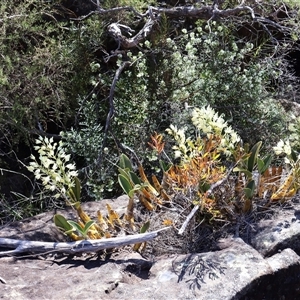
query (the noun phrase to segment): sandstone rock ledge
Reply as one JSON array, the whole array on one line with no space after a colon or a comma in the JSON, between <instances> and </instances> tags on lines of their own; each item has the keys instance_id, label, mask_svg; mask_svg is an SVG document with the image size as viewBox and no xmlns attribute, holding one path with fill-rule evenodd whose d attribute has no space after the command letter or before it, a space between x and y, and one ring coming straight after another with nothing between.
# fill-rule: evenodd
<instances>
[{"instance_id":1,"label":"sandstone rock ledge","mask_svg":"<svg viewBox=\"0 0 300 300\"><path fill-rule=\"evenodd\" d=\"M106 261L96 256L84 255L77 257L49 255L37 258L29 257L18 258L6 257L0 258L0 299L128 299L201 299L206 300L245 299L249 300L266 299L300 299L300 231L300 204L295 202L287 209L282 209L271 219L258 222L255 228L255 233L251 238L250 244L245 243L241 238L228 238L219 241L219 250L210 252L179 255L173 254L156 257L152 260L146 259L139 254L124 250L113 254ZM52 215L46 213L31 219L8 225L0 229L0 237L20 238L24 239L52 241L63 239L52 227ZM89 206L98 205L89 203Z\"/></svg>"}]
</instances>

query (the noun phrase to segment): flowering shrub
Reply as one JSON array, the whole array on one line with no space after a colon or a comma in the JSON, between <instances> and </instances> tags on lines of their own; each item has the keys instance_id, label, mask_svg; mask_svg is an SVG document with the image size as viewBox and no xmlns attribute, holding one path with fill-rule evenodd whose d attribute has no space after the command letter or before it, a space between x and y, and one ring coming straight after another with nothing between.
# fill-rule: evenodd
<instances>
[{"instance_id":1,"label":"flowering shrub","mask_svg":"<svg viewBox=\"0 0 300 300\"><path fill-rule=\"evenodd\" d=\"M186 102L191 106L202 107L208 104L214 107L219 111L224 113L227 119L234 119L234 128L242 135L243 139L251 143L258 142L252 138L258 135L262 137L265 135L275 139L274 130L279 134L282 130L279 125L284 123L284 111L270 97L267 87L271 80L275 80L279 75L275 61L259 58L258 51L252 43L239 41L234 38L229 25L212 22L210 27L199 26L189 31L183 28L181 37L176 39L166 38L166 47L172 53L171 58L165 56L161 64L166 69L171 69L171 87L172 92L170 96L172 111L172 122L182 126L186 121L182 112L182 107L178 103ZM165 86L170 86L170 83L165 83Z\"/></svg>"},{"instance_id":2,"label":"flowering shrub","mask_svg":"<svg viewBox=\"0 0 300 300\"><path fill-rule=\"evenodd\" d=\"M77 177L76 165L70 162L70 155L65 153L63 142L58 143L54 143L53 139L39 137L36 141L35 149L39 155L39 163L34 155L31 155L32 161L27 168L29 171L33 172L37 180L41 180L45 190L56 192L55 198L63 197L67 205L72 206L77 213L78 217L78 222L71 220L66 220L63 215L57 214L54 217L55 225L74 240L89 239L99 239L105 237L109 237L121 228L127 226L130 220L131 230L133 227L133 220L129 219L121 220L116 212L107 204L108 217L103 217L100 211L97 212L97 222L93 220L85 213L80 204L81 192L81 187L80 182Z\"/></svg>"},{"instance_id":3,"label":"flowering shrub","mask_svg":"<svg viewBox=\"0 0 300 300\"><path fill-rule=\"evenodd\" d=\"M33 160L27 168L30 171L34 173L36 179L41 180L45 190L48 190L52 192L56 191L55 198L64 197L67 202L69 202L71 197L71 202L76 202L76 199L72 199L71 190L74 186L74 179L78 174L74 163L70 163L70 154L66 154L61 141L58 145L58 143L54 143L52 138L48 139L46 136L45 138L39 137L36 141L36 146L33 148L38 151L39 157L39 162L34 155L31 155L31 159Z\"/></svg>"},{"instance_id":4,"label":"flowering shrub","mask_svg":"<svg viewBox=\"0 0 300 300\"><path fill-rule=\"evenodd\" d=\"M111 162L116 163L120 148L124 151L129 146L142 161L146 169L158 169L151 162L157 158L146 147L145 137L151 132L164 130L172 124L179 129L178 138L192 134L195 127L188 109L184 109L184 103L191 107L199 107L199 111L195 110L194 114L203 114L201 107L209 105L218 113L207 128L214 126L213 122L219 123L220 130L224 130L220 147L227 151L224 155L229 155L238 139L238 134L246 141L252 144L256 142L256 137L274 139L282 132L284 117L284 113L269 96L266 88L271 81L279 76L273 69L277 70L276 59L269 60L260 57L260 52L253 43L245 42L235 38L230 24L219 24L211 21L211 26L207 27L199 23L188 32L185 28L175 36L164 36L159 41L152 39L140 45L141 50L127 51L126 56L118 55L116 67L120 66L125 60L130 62L130 66L123 71L116 85L114 97L114 114L110 122L110 131L105 140L109 155L100 152L104 137L103 126L106 122L107 104L96 92L80 106L80 127L69 131L66 135L70 150L81 158L88 167L83 169L85 187L89 196L98 199L116 189L117 180L111 167ZM97 89L108 90L111 79L108 74L99 74L91 82ZM231 126L226 126L222 129L226 119L235 119ZM181 147L190 141L180 142ZM219 115L223 118L223 126L220 122ZM164 151L168 154L170 148L166 147ZM97 70L97 64L93 64L93 69ZM207 130L199 123L201 130Z\"/></svg>"},{"instance_id":5,"label":"flowering shrub","mask_svg":"<svg viewBox=\"0 0 300 300\"><path fill-rule=\"evenodd\" d=\"M300 131L300 119L293 116L290 124L288 128L288 137L284 140L280 140L277 144L273 149L276 155L284 155L284 161L287 165L289 169L284 181L281 184L277 192L272 195L271 200L277 200L284 201L284 199L294 196L300 187L300 153L299 155L300 137L299 133Z\"/></svg>"},{"instance_id":6,"label":"flowering shrub","mask_svg":"<svg viewBox=\"0 0 300 300\"><path fill-rule=\"evenodd\" d=\"M228 156L232 155L232 153L236 148L238 143L241 140L239 136L225 120L213 109L209 106L200 109L198 108L193 109L191 120L196 129L196 137L192 141L190 137L186 138L184 128L178 129L177 126L171 125L166 131L171 135L172 135L177 145L173 146L175 158L181 157L185 162L201 154L206 140L200 137L206 136L208 140L213 139L217 141L216 148L218 152Z\"/></svg>"}]
</instances>

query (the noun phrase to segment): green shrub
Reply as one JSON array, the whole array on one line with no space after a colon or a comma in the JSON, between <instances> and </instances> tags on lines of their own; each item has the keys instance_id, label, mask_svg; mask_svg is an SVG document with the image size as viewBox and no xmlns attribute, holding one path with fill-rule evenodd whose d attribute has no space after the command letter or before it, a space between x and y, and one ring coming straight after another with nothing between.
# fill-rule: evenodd
<instances>
[{"instance_id":1,"label":"green shrub","mask_svg":"<svg viewBox=\"0 0 300 300\"><path fill-rule=\"evenodd\" d=\"M160 42L155 41L147 41L140 46L140 50L127 51L126 55L120 55L115 69L126 59L132 64L121 75L114 92L114 116L110 121L110 128L105 145L107 152L103 152L104 129L108 112L108 102L95 95L89 98L81 108L82 127L68 133L68 142L75 153L84 158L85 164L88 165L87 181L91 187L99 192L88 192L98 198L102 196L106 186L111 191L117 180L114 174L114 167L121 149L133 158L137 155L147 170L155 171L155 164L151 163L154 158L146 143L153 131L162 131L172 123L193 132L187 107L202 107L208 104L224 115L227 120L234 120L232 126L240 135L244 141L254 145L259 139L267 139L271 142L277 140L283 132L286 120L283 109L273 98L274 89L270 84L282 75L279 71L280 61L275 58L271 60L265 52L251 43L237 38L231 24L219 24L213 21L209 27L199 23L196 27L189 32L185 29L175 37L163 37ZM94 85L101 77L101 91L108 90L113 75L103 74L99 71L99 78L94 80Z\"/></svg>"}]
</instances>

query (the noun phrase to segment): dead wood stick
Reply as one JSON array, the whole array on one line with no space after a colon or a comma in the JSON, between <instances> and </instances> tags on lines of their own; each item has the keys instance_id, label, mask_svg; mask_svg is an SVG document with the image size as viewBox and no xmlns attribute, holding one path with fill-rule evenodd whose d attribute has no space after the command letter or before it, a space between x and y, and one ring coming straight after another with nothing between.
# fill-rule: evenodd
<instances>
[{"instance_id":1,"label":"dead wood stick","mask_svg":"<svg viewBox=\"0 0 300 300\"><path fill-rule=\"evenodd\" d=\"M183 224L179 230L178 233L180 235L182 235L186 228L188 224L199 208L199 205L196 205L187 217Z\"/></svg>"},{"instance_id":2,"label":"dead wood stick","mask_svg":"<svg viewBox=\"0 0 300 300\"><path fill-rule=\"evenodd\" d=\"M145 242L153 239L158 236L160 232L166 230L171 227L166 227L152 232L132 235L121 237L103 239L93 240L85 240L73 242L44 242L38 241L20 240L5 238L0 238L0 247L5 248L16 248L13 250L4 251L0 252L0 256L13 256L21 253L28 252L34 253L57 252L72 254L78 253L89 252L96 252L105 249L116 248L127 245Z\"/></svg>"}]
</instances>

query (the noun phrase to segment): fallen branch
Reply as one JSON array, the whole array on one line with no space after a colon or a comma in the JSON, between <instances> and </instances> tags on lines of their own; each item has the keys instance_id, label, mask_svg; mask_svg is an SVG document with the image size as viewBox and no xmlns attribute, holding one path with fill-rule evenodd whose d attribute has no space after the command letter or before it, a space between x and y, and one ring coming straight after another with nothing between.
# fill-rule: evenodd
<instances>
[{"instance_id":1,"label":"fallen branch","mask_svg":"<svg viewBox=\"0 0 300 300\"><path fill-rule=\"evenodd\" d=\"M196 205L187 217L180 229L179 228L178 234L181 235L182 235L186 228L188 224L192 218L198 210L199 209L199 205Z\"/></svg>"},{"instance_id":2,"label":"fallen branch","mask_svg":"<svg viewBox=\"0 0 300 300\"><path fill-rule=\"evenodd\" d=\"M39 253L39 254L51 252L56 252L72 254L78 253L89 252L97 252L101 250L121 247L127 245L146 242L151 240L157 237L161 231L169 229L171 227L166 227L152 232L146 233L113 238L93 240L85 240L73 242L46 242L23 240L19 240L7 238L0 238L0 247L5 248L16 248L13 250L4 251L0 252L0 256L12 256L17 255L21 253Z\"/></svg>"}]
</instances>

